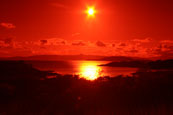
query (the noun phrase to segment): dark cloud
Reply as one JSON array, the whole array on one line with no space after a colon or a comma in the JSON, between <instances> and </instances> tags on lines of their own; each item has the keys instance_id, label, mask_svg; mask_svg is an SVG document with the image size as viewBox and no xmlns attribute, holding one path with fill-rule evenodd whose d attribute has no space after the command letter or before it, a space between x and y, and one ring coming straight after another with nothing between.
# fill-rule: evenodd
<instances>
[{"instance_id":1,"label":"dark cloud","mask_svg":"<svg viewBox=\"0 0 173 115\"><path fill-rule=\"evenodd\" d=\"M67 44L66 40L59 38L48 38L50 39L46 39L40 40L40 42L41 44L39 45L66 45L66 42Z\"/></svg>"},{"instance_id":2,"label":"dark cloud","mask_svg":"<svg viewBox=\"0 0 173 115\"><path fill-rule=\"evenodd\" d=\"M9 37L5 38L0 39L0 41L4 42L6 44L11 44L13 40L13 38Z\"/></svg>"},{"instance_id":3,"label":"dark cloud","mask_svg":"<svg viewBox=\"0 0 173 115\"><path fill-rule=\"evenodd\" d=\"M46 40L40 40L42 46L43 45L44 45L48 43L48 41Z\"/></svg>"},{"instance_id":4,"label":"dark cloud","mask_svg":"<svg viewBox=\"0 0 173 115\"><path fill-rule=\"evenodd\" d=\"M106 44L100 41L97 41L96 44L96 46L102 47L106 47Z\"/></svg>"},{"instance_id":5,"label":"dark cloud","mask_svg":"<svg viewBox=\"0 0 173 115\"><path fill-rule=\"evenodd\" d=\"M112 47L115 47L117 45L113 44L112 43Z\"/></svg>"},{"instance_id":6,"label":"dark cloud","mask_svg":"<svg viewBox=\"0 0 173 115\"><path fill-rule=\"evenodd\" d=\"M66 44L66 41L61 41L60 43L64 45Z\"/></svg>"},{"instance_id":7,"label":"dark cloud","mask_svg":"<svg viewBox=\"0 0 173 115\"><path fill-rule=\"evenodd\" d=\"M121 43L118 45L123 47L124 46L128 46L124 43Z\"/></svg>"},{"instance_id":8,"label":"dark cloud","mask_svg":"<svg viewBox=\"0 0 173 115\"><path fill-rule=\"evenodd\" d=\"M5 48L5 50L7 50L15 47L14 46L13 38L9 38L11 37L7 38L0 39L0 48Z\"/></svg>"},{"instance_id":9,"label":"dark cloud","mask_svg":"<svg viewBox=\"0 0 173 115\"><path fill-rule=\"evenodd\" d=\"M84 42L80 41L76 42L73 42L72 45L77 46L85 46L86 44Z\"/></svg>"}]
</instances>

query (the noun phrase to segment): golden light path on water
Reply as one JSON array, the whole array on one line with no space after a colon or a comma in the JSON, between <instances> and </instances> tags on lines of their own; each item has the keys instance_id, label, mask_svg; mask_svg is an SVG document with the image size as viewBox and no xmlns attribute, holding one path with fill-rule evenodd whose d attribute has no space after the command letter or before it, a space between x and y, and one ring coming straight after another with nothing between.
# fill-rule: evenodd
<instances>
[{"instance_id":1,"label":"golden light path on water","mask_svg":"<svg viewBox=\"0 0 173 115\"><path fill-rule=\"evenodd\" d=\"M84 78L88 80L94 80L101 76L102 72L102 70L98 65L97 67L98 63L94 62L84 62L80 64L80 73L79 73L81 78Z\"/></svg>"}]
</instances>

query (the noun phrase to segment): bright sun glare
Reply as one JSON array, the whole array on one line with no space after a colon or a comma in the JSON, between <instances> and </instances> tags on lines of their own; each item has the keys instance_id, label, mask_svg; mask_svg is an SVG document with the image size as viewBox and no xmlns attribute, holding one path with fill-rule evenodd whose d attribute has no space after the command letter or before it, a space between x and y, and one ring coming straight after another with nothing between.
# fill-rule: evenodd
<instances>
[{"instance_id":1,"label":"bright sun glare","mask_svg":"<svg viewBox=\"0 0 173 115\"><path fill-rule=\"evenodd\" d=\"M80 74L82 75L80 76L88 80L93 80L97 79L100 75L100 69L97 65L91 64L83 64L81 67L80 73L81 72Z\"/></svg>"},{"instance_id":2,"label":"bright sun glare","mask_svg":"<svg viewBox=\"0 0 173 115\"><path fill-rule=\"evenodd\" d=\"M92 8L88 10L88 14L91 15L95 14L94 13L94 10Z\"/></svg>"},{"instance_id":3,"label":"bright sun glare","mask_svg":"<svg viewBox=\"0 0 173 115\"><path fill-rule=\"evenodd\" d=\"M87 12L88 16L95 16L93 15L97 12L96 11L94 7L88 7Z\"/></svg>"}]
</instances>

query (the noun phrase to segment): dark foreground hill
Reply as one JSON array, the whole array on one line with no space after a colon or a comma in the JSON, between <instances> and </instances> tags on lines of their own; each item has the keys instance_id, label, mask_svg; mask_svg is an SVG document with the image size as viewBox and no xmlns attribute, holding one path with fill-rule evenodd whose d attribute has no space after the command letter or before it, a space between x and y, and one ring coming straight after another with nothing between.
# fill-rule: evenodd
<instances>
[{"instance_id":1,"label":"dark foreground hill","mask_svg":"<svg viewBox=\"0 0 173 115\"><path fill-rule=\"evenodd\" d=\"M147 71L139 71L135 73L131 76L124 77L120 76L112 77L105 77L99 78L94 81L88 81L84 79L80 79L78 76L54 74L54 73L36 70L30 65L25 64L23 61L1 61L0 64L0 106L0 114L5 115L112 115L116 114L121 115L169 115L173 114L173 71L159 71L155 72ZM53 77L47 77L49 76L55 76Z\"/></svg>"}]
</instances>

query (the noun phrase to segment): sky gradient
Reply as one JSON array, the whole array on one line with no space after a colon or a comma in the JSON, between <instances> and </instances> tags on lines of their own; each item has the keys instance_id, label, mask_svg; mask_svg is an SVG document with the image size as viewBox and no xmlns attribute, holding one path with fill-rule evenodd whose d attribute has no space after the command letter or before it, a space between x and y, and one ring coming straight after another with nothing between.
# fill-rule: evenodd
<instances>
[{"instance_id":1,"label":"sky gradient","mask_svg":"<svg viewBox=\"0 0 173 115\"><path fill-rule=\"evenodd\" d=\"M173 56L173 0L96 0L94 1L88 0L21 0L0 0L0 52L1 56L24 56L46 54L71 55L78 54L115 56L119 55L128 56L151 57L156 56L169 57ZM88 19L85 13L87 6L94 6L97 11L94 18Z\"/></svg>"}]
</instances>

